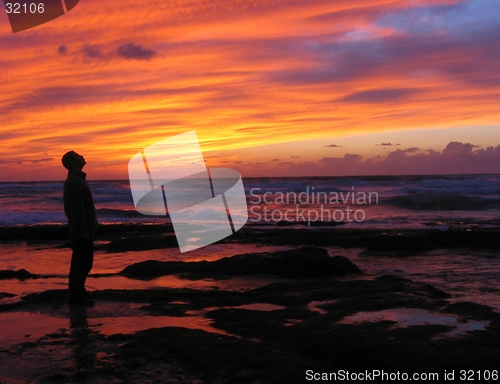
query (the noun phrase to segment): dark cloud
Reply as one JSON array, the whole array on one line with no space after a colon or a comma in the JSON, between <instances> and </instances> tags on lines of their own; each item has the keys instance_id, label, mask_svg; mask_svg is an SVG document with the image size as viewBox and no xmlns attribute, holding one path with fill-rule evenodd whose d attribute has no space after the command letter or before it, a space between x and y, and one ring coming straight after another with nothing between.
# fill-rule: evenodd
<instances>
[{"instance_id":1,"label":"dark cloud","mask_svg":"<svg viewBox=\"0 0 500 384\"><path fill-rule=\"evenodd\" d=\"M344 146L339 145L335 144L331 144L329 145L325 145L325 147L334 148L344 148Z\"/></svg>"},{"instance_id":2,"label":"dark cloud","mask_svg":"<svg viewBox=\"0 0 500 384\"><path fill-rule=\"evenodd\" d=\"M274 159L270 161L274 162L278 162L282 160L278 158L277 158Z\"/></svg>"},{"instance_id":3,"label":"dark cloud","mask_svg":"<svg viewBox=\"0 0 500 384\"><path fill-rule=\"evenodd\" d=\"M412 148L408 148L404 149L404 152L407 153L414 153L420 151L421 149L417 147L410 147Z\"/></svg>"},{"instance_id":4,"label":"dark cloud","mask_svg":"<svg viewBox=\"0 0 500 384\"><path fill-rule=\"evenodd\" d=\"M453 173L457 174L468 173L496 173L500 172L500 146L472 151L479 146L468 143L454 142L450 142L442 152L431 151L410 156L407 153L407 151L399 150L392 152L381 162L371 164L374 168L387 174L448 174Z\"/></svg>"},{"instance_id":5,"label":"dark cloud","mask_svg":"<svg viewBox=\"0 0 500 384\"><path fill-rule=\"evenodd\" d=\"M105 86L98 86L91 85L89 86L65 86L47 87L33 90L32 93L26 94L12 100L11 104L4 106L0 111L4 114L10 113L16 110L25 110L43 108L49 108L62 105L86 103L96 103L100 102L100 97L109 96L111 97L113 93L113 88L109 88Z\"/></svg>"},{"instance_id":6,"label":"dark cloud","mask_svg":"<svg viewBox=\"0 0 500 384\"><path fill-rule=\"evenodd\" d=\"M146 89L125 90L121 88L117 91L118 86L114 84L90 85L76 85L69 84L65 86L45 87L31 90L31 92L12 99L9 104L0 105L0 114L4 117L10 113L19 110L37 110L41 108L56 108L64 105L87 104L100 104L104 99L108 103L114 101L124 100L131 97L141 97L156 96L160 97L170 95L187 95L201 93L212 88L208 86L198 87L170 88ZM156 114L163 115L167 113L173 113L182 109L169 108L167 109L159 109L148 111L152 115ZM141 124L137 124L136 128L141 128L147 123L141 122ZM175 120L170 120L172 125L180 123ZM142 115L144 111L136 112ZM157 126L156 122L151 126ZM131 122L130 127L134 126ZM2 133L0 139L2 139Z\"/></svg>"},{"instance_id":7,"label":"dark cloud","mask_svg":"<svg viewBox=\"0 0 500 384\"><path fill-rule=\"evenodd\" d=\"M349 84L353 81L371 81L375 78L386 77L413 80L422 73L427 73L446 77L450 84L439 84L439 90L455 91L454 80L474 86L480 89L487 87L497 87L500 82L500 77L497 70L500 58L500 39L495 39L500 33L500 25L491 23L481 28L480 21L476 20L467 28L454 28L446 25L430 32L421 33L421 26L405 32L366 39L343 39L341 35L335 36L328 42L320 41L308 45L295 38L295 47L289 46L288 51L300 57L307 55L313 63L308 67L269 72L268 80L294 85L337 83ZM398 101L413 96L423 97L424 90L397 88L389 89L361 91L344 97L341 101L368 103ZM376 23L378 18L383 18L380 9L358 8L356 19L365 19L367 24ZM422 20L412 14L412 7L405 7L410 18ZM337 11L328 15L330 23L335 23ZM442 19L452 22L453 13ZM432 20L432 9L428 9L428 19ZM434 91L435 87L425 88L425 93ZM396 18L404 26L406 20Z\"/></svg>"},{"instance_id":8,"label":"dark cloud","mask_svg":"<svg viewBox=\"0 0 500 384\"><path fill-rule=\"evenodd\" d=\"M339 158L326 157L319 160L319 163L322 168L327 168L331 170L334 174L339 171L346 172L352 171L356 169L362 162L362 156L357 154L345 154L343 157Z\"/></svg>"},{"instance_id":9,"label":"dark cloud","mask_svg":"<svg viewBox=\"0 0 500 384\"><path fill-rule=\"evenodd\" d=\"M103 59L105 56L103 52L102 53L102 49L99 45L91 44L84 44L82 50L83 48L83 53L85 57L90 58L99 59Z\"/></svg>"},{"instance_id":10,"label":"dark cloud","mask_svg":"<svg viewBox=\"0 0 500 384\"><path fill-rule=\"evenodd\" d=\"M296 159L300 158L300 156L291 156L290 158Z\"/></svg>"},{"instance_id":11,"label":"dark cloud","mask_svg":"<svg viewBox=\"0 0 500 384\"><path fill-rule=\"evenodd\" d=\"M313 163L309 162L295 163L291 165L285 164L280 172L284 176L342 176L365 175L406 175L429 174L457 174L490 173L495 174L500 173L500 145L483 149L470 143L450 142L441 152L433 151L428 151L414 154L419 148L398 149L389 153L386 157L378 156L364 159L358 154L347 154L342 157L325 157Z\"/></svg>"},{"instance_id":12,"label":"dark cloud","mask_svg":"<svg viewBox=\"0 0 500 384\"><path fill-rule=\"evenodd\" d=\"M468 143L464 144L459 142L450 142L447 146L443 151L443 154L455 156L456 155L461 155L471 153L474 148L479 148L479 146Z\"/></svg>"},{"instance_id":13,"label":"dark cloud","mask_svg":"<svg viewBox=\"0 0 500 384\"><path fill-rule=\"evenodd\" d=\"M390 142L383 142L379 144L373 144L376 146L390 147L391 146L400 146L400 144L398 143L394 143L394 144Z\"/></svg>"},{"instance_id":14,"label":"dark cloud","mask_svg":"<svg viewBox=\"0 0 500 384\"><path fill-rule=\"evenodd\" d=\"M128 43L119 46L115 52L105 52L102 46L95 44L83 44L82 51L85 58L98 59L111 59L115 53L122 58L126 59L135 60L149 60L156 56L157 52L153 50L144 48L142 45L137 45L132 43ZM61 47L67 48L64 46L59 47L59 53L61 53Z\"/></svg>"},{"instance_id":15,"label":"dark cloud","mask_svg":"<svg viewBox=\"0 0 500 384\"><path fill-rule=\"evenodd\" d=\"M350 163L357 162L361 161L362 157L361 155L355 154L346 154L342 157L344 158L324 158L320 160L320 162L329 163L336 162L340 159L342 159L342 161L346 161Z\"/></svg>"},{"instance_id":16,"label":"dark cloud","mask_svg":"<svg viewBox=\"0 0 500 384\"><path fill-rule=\"evenodd\" d=\"M411 95L419 91L412 89L399 88L401 89L379 89L363 91L354 93L346 96L340 99L339 101L361 103L377 103L384 102L401 101Z\"/></svg>"},{"instance_id":17,"label":"dark cloud","mask_svg":"<svg viewBox=\"0 0 500 384\"><path fill-rule=\"evenodd\" d=\"M157 52L153 50L144 48L140 45L137 45L132 43L128 43L120 46L117 51L118 55L126 59L139 60L149 60L156 56Z\"/></svg>"},{"instance_id":18,"label":"dark cloud","mask_svg":"<svg viewBox=\"0 0 500 384\"><path fill-rule=\"evenodd\" d=\"M32 159L20 159L14 162L20 165L25 164L33 164L37 165L37 164L46 162L50 162L54 160L54 158L52 158L46 157L48 158Z\"/></svg>"},{"instance_id":19,"label":"dark cloud","mask_svg":"<svg viewBox=\"0 0 500 384\"><path fill-rule=\"evenodd\" d=\"M258 168L262 167L266 165L266 163L260 162L249 162L248 165L252 167L258 167Z\"/></svg>"},{"instance_id":20,"label":"dark cloud","mask_svg":"<svg viewBox=\"0 0 500 384\"><path fill-rule=\"evenodd\" d=\"M61 45L58 49L58 53L62 55L66 55L68 53L68 49L67 49L66 45Z\"/></svg>"}]
</instances>

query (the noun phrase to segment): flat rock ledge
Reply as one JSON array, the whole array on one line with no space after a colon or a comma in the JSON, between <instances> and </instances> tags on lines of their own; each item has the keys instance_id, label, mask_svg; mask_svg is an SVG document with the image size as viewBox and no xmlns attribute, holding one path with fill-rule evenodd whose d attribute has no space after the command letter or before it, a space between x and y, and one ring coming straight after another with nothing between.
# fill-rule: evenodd
<instances>
[{"instance_id":1,"label":"flat rock ledge","mask_svg":"<svg viewBox=\"0 0 500 384\"><path fill-rule=\"evenodd\" d=\"M330 257L326 249L318 247L305 247L272 253L260 253L242 254L213 261L191 262L165 262L150 260L133 264L122 270L120 274L129 278L144 279L150 279L171 274L189 274L199 276L231 275L235 276L254 275L278 275L294 277L304 277L345 276L349 274L361 274L359 268L348 259L341 256Z\"/></svg>"}]
</instances>

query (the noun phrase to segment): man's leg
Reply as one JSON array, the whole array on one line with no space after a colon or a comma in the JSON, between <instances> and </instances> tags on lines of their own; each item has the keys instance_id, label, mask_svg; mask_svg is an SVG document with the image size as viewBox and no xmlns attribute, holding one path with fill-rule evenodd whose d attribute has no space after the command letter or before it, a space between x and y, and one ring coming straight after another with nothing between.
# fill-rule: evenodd
<instances>
[{"instance_id":1,"label":"man's leg","mask_svg":"<svg viewBox=\"0 0 500 384\"><path fill-rule=\"evenodd\" d=\"M86 278L92 267L93 261L93 243L92 239L84 239L80 237L75 237L73 240L73 250L69 275L69 297L70 301L78 301L84 299L83 295Z\"/></svg>"},{"instance_id":2,"label":"man's leg","mask_svg":"<svg viewBox=\"0 0 500 384\"><path fill-rule=\"evenodd\" d=\"M91 270L93 266L94 254L93 243L93 239L91 236L86 243L85 245L85 249L86 255L83 268L84 274L83 282L82 287L82 293L86 298L93 297L93 296L86 291L85 286L86 279Z\"/></svg>"}]
</instances>

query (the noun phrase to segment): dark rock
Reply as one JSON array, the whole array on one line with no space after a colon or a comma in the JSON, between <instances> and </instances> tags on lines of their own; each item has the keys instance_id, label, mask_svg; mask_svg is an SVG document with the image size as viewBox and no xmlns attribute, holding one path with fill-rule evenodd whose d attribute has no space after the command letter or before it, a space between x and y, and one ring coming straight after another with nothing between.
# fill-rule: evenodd
<instances>
[{"instance_id":1,"label":"dark rock","mask_svg":"<svg viewBox=\"0 0 500 384\"><path fill-rule=\"evenodd\" d=\"M41 277L38 275L32 274L26 270L25 269L21 269L16 271L8 270L0 270L0 279L17 279L21 280L30 279L36 279Z\"/></svg>"},{"instance_id":2,"label":"dark rock","mask_svg":"<svg viewBox=\"0 0 500 384\"><path fill-rule=\"evenodd\" d=\"M436 243L441 247L445 248L466 247L477 249L500 249L500 243L499 238L500 230L495 228L493 229L473 229L469 228L467 229L463 229L440 231L435 234Z\"/></svg>"},{"instance_id":3,"label":"dark rock","mask_svg":"<svg viewBox=\"0 0 500 384\"><path fill-rule=\"evenodd\" d=\"M452 303L446 306L445 311L449 312L463 316L468 316L473 317L477 319L491 319L492 315L494 312L493 308L488 306L476 303L466 302L459 302L455 303Z\"/></svg>"},{"instance_id":4,"label":"dark rock","mask_svg":"<svg viewBox=\"0 0 500 384\"><path fill-rule=\"evenodd\" d=\"M168 248L177 247L178 245L176 238L173 234L157 234L145 235L130 234L126 237L111 240L105 247L108 252L120 252L135 251Z\"/></svg>"},{"instance_id":5,"label":"dark rock","mask_svg":"<svg viewBox=\"0 0 500 384\"><path fill-rule=\"evenodd\" d=\"M428 293L432 296L440 298L451 298L451 295L448 293L431 285L427 284L425 284L427 288Z\"/></svg>"},{"instance_id":6,"label":"dark rock","mask_svg":"<svg viewBox=\"0 0 500 384\"><path fill-rule=\"evenodd\" d=\"M330 258L331 263L335 265L338 268L342 270L347 274L351 273L355 274L357 273L361 273L361 272L358 267L347 258L342 256L335 256Z\"/></svg>"},{"instance_id":7,"label":"dark rock","mask_svg":"<svg viewBox=\"0 0 500 384\"><path fill-rule=\"evenodd\" d=\"M70 234L67 225L58 224L56 225L34 225L12 226L7 227L5 226L0 226L0 240L9 241L21 239L40 240L49 240L49 241L69 238Z\"/></svg>"},{"instance_id":8,"label":"dark rock","mask_svg":"<svg viewBox=\"0 0 500 384\"><path fill-rule=\"evenodd\" d=\"M15 297L15 295L10 293L2 292L0 292L0 300L6 297Z\"/></svg>"},{"instance_id":9,"label":"dark rock","mask_svg":"<svg viewBox=\"0 0 500 384\"><path fill-rule=\"evenodd\" d=\"M403 196L397 196L385 201L384 204L388 204L393 205L407 209L418 210L475 210L498 209L498 203L495 199L491 199L474 196L466 196L454 193L438 193L434 194L418 194Z\"/></svg>"},{"instance_id":10,"label":"dark rock","mask_svg":"<svg viewBox=\"0 0 500 384\"><path fill-rule=\"evenodd\" d=\"M313 247L306 247L273 253L243 254L211 262L163 262L151 260L134 264L125 268L120 274L134 278L148 279L169 274L184 273L206 276L225 275L282 275L300 277L341 276L351 273L361 273L357 267L346 258L339 256L330 258L327 251L323 248Z\"/></svg>"},{"instance_id":11,"label":"dark rock","mask_svg":"<svg viewBox=\"0 0 500 384\"><path fill-rule=\"evenodd\" d=\"M0 226L0 240L5 241L10 241L22 239L31 240L49 241L60 240L65 240L70 238L68 226L64 224L49 224L45 225L36 225ZM173 226L170 224L153 224L149 225L137 224L127 224L122 223L118 224L104 224L99 226L96 236L122 236L125 234L143 233L148 234L158 234L173 233Z\"/></svg>"},{"instance_id":12,"label":"dark rock","mask_svg":"<svg viewBox=\"0 0 500 384\"><path fill-rule=\"evenodd\" d=\"M231 242L276 245L316 246L365 247L371 252L377 254L386 252L397 255L410 255L436 248L446 248L467 247L477 249L500 249L498 238L500 232L498 228L463 227L463 222L446 222L451 228L447 230L431 229L408 230L400 231L381 229L364 229L342 228L343 223L327 222L310 223L316 227L312 232L310 228L302 228L307 222L281 222L277 223L261 223L257 226L250 223L228 238L221 240L221 243ZM137 224L106 224L100 226L96 238L109 241L104 247L111 252L120 252L178 247L171 223L149 225ZM67 225L50 225L16 226L6 227L0 225L0 241L15 241L22 239L33 242L50 242L63 240L67 241L70 237ZM483 221L477 225L497 225L500 221ZM64 243L63 248L70 245Z\"/></svg>"},{"instance_id":13,"label":"dark rock","mask_svg":"<svg viewBox=\"0 0 500 384\"><path fill-rule=\"evenodd\" d=\"M328 362L309 360L296 351L281 350L270 344L221 335L212 334L198 330L170 327L153 329L137 332L132 339L119 348L116 358L123 362L128 369L135 366L139 369L151 361L157 361L168 362L171 367L173 361L182 363L183 370L177 373L176 379L180 376L184 376L183 371L197 376L198 380L179 380L174 382L205 383L227 383L298 384L304 382L304 375L307 369L317 372L323 372L340 369L336 364Z\"/></svg>"},{"instance_id":14,"label":"dark rock","mask_svg":"<svg viewBox=\"0 0 500 384\"><path fill-rule=\"evenodd\" d=\"M22 303L26 304L27 303L43 303L62 304L66 304L67 300L67 289L62 289L60 290L48 290L43 292L35 293L31 293L27 295L22 297Z\"/></svg>"},{"instance_id":15,"label":"dark rock","mask_svg":"<svg viewBox=\"0 0 500 384\"><path fill-rule=\"evenodd\" d=\"M391 275L381 275L383 276L376 277L375 280L386 281L405 282L411 282L411 280L405 279L397 276Z\"/></svg>"},{"instance_id":16,"label":"dark rock","mask_svg":"<svg viewBox=\"0 0 500 384\"><path fill-rule=\"evenodd\" d=\"M406 285L410 290L414 290L414 293L425 294L425 295L437 298L450 298L451 296L450 294L433 286L429 284L417 282L407 279L392 275L383 275L373 279L384 282L389 282L400 283Z\"/></svg>"}]
</instances>

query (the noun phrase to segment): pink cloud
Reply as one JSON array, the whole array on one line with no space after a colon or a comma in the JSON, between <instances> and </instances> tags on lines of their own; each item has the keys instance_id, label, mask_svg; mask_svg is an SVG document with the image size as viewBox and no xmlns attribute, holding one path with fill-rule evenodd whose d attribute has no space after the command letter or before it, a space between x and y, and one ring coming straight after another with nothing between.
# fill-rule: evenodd
<instances>
[{"instance_id":1,"label":"pink cloud","mask_svg":"<svg viewBox=\"0 0 500 384\"><path fill-rule=\"evenodd\" d=\"M483 149L469 143L450 142L442 152L430 151L426 153L420 153L414 154L413 148L403 150L399 149L390 153L384 158L378 156L365 159L360 154L347 154L342 157L324 157L315 162L306 162L290 164L282 163L283 167L273 171L273 176L344 176L367 175L394 175L441 174L500 173L500 145ZM251 175L251 168L242 171L249 176ZM262 175L262 169L258 172Z\"/></svg>"}]
</instances>

